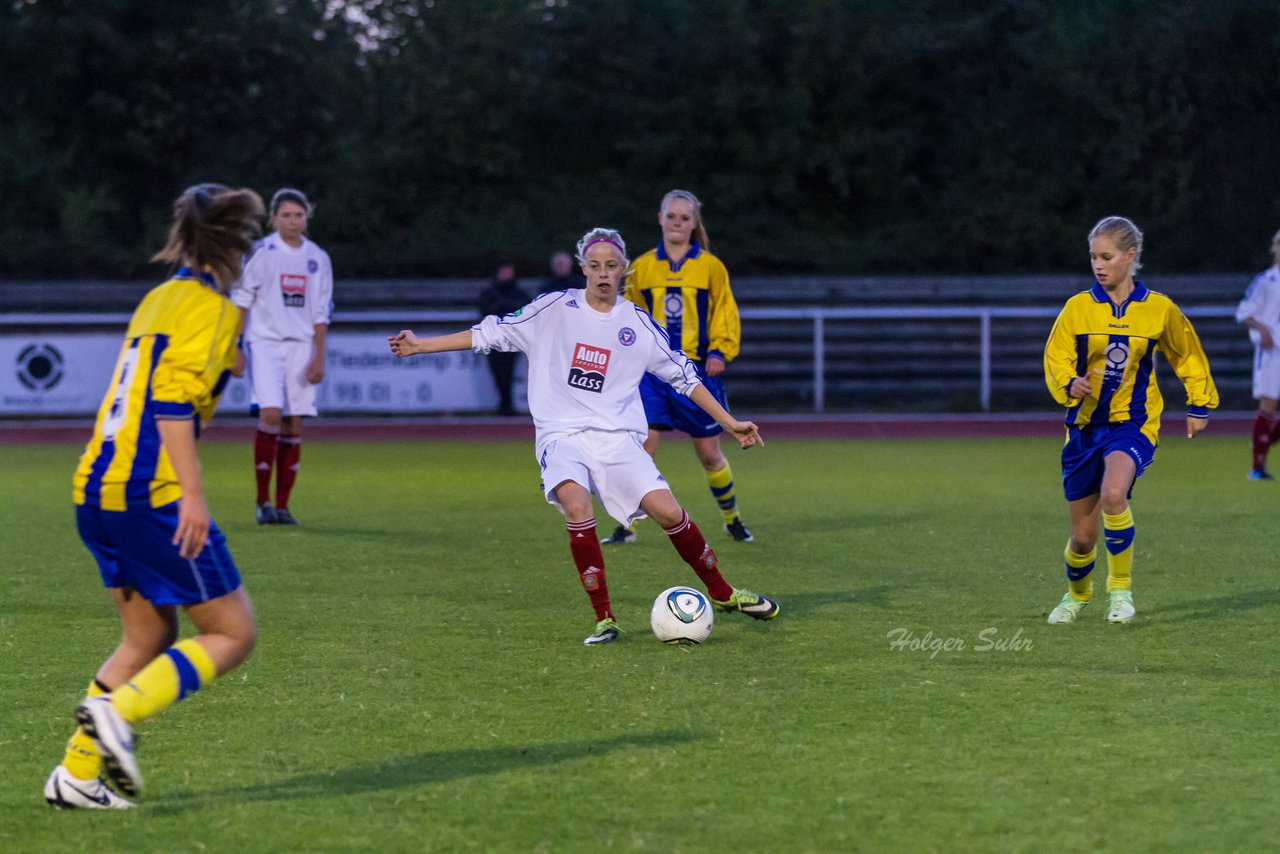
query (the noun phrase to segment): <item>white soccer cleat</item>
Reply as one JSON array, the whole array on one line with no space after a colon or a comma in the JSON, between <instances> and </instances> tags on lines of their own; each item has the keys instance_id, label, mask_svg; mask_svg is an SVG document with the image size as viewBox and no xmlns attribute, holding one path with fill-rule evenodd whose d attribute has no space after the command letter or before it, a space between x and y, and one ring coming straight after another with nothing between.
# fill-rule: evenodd
<instances>
[{"instance_id":1,"label":"white soccer cleat","mask_svg":"<svg viewBox=\"0 0 1280 854\"><path fill-rule=\"evenodd\" d=\"M129 796L137 796L142 788L142 778L134 750L134 741L131 725L123 719L110 703L110 694L85 699L75 712L77 721L94 742L102 756L104 767L110 780L118 790Z\"/></svg>"},{"instance_id":2,"label":"white soccer cleat","mask_svg":"<svg viewBox=\"0 0 1280 854\"><path fill-rule=\"evenodd\" d=\"M53 770L44 788L45 799L50 805L62 809L125 809L134 808L134 804L109 789L101 779L82 780L73 776L62 764Z\"/></svg>"},{"instance_id":3,"label":"white soccer cleat","mask_svg":"<svg viewBox=\"0 0 1280 854\"><path fill-rule=\"evenodd\" d=\"M1080 613L1088 603L1088 600L1082 601L1077 600L1068 592L1050 614L1047 621L1050 624L1067 624L1076 621Z\"/></svg>"},{"instance_id":4,"label":"white soccer cleat","mask_svg":"<svg viewBox=\"0 0 1280 854\"><path fill-rule=\"evenodd\" d=\"M1107 620L1112 623L1120 623L1127 622L1133 619L1136 613L1131 590L1123 589L1117 589L1109 592L1109 609L1107 615Z\"/></svg>"}]
</instances>

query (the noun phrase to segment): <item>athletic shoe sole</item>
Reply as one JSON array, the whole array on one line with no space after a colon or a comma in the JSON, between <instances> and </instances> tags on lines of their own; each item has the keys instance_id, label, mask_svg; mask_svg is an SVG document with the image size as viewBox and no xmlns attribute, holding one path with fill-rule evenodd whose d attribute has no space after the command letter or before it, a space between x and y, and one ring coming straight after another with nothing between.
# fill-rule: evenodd
<instances>
[{"instance_id":1,"label":"athletic shoe sole","mask_svg":"<svg viewBox=\"0 0 1280 854\"><path fill-rule=\"evenodd\" d=\"M111 706L109 697L99 696L87 700L76 710L76 719L87 735L92 739L102 755L105 771L117 790L129 796L137 796L142 789L142 777L134 754L131 728Z\"/></svg>"}]
</instances>

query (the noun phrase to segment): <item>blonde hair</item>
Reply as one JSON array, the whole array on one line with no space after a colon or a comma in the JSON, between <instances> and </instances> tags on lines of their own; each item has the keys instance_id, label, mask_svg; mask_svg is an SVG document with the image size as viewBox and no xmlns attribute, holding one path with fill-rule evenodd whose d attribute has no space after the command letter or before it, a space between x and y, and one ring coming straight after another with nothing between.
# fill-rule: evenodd
<instances>
[{"instance_id":1,"label":"blonde hair","mask_svg":"<svg viewBox=\"0 0 1280 854\"><path fill-rule=\"evenodd\" d=\"M703 250L710 251L709 238L703 219L701 211L701 203L693 193L679 189L673 189L664 196L660 205L660 213L664 214L672 201L679 199L689 202L693 208L693 213L696 220L693 236Z\"/></svg>"},{"instance_id":2,"label":"blonde hair","mask_svg":"<svg viewBox=\"0 0 1280 854\"><path fill-rule=\"evenodd\" d=\"M1122 252L1126 252L1130 249L1135 249L1136 253L1131 272L1136 273L1141 267L1140 261L1143 248L1143 232L1128 218L1117 216L1110 216L1104 218L1097 223L1089 233L1088 239L1091 243L1097 236L1105 236L1111 238Z\"/></svg>"},{"instance_id":3,"label":"blonde hair","mask_svg":"<svg viewBox=\"0 0 1280 854\"><path fill-rule=\"evenodd\" d=\"M586 262L585 253L589 246L598 242L605 242L609 243L619 250L623 258L624 263L629 263L625 242L617 230L601 227L597 227L588 231L576 244L576 258L581 264Z\"/></svg>"},{"instance_id":4,"label":"blonde hair","mask_svg":"<svg viewBox=\"0 0 1280 854\"><path fill-rule=\"evenodd\" d=\"M251 189L233 189L220 184L207 183L189 187L173 203L172 220L166 244L150 260L185 265L211 272L224 294L240 276L244 257L251 251L254 241L261 233L261 221L265 212L261 197Z\"/></svg>"}]
</instances>

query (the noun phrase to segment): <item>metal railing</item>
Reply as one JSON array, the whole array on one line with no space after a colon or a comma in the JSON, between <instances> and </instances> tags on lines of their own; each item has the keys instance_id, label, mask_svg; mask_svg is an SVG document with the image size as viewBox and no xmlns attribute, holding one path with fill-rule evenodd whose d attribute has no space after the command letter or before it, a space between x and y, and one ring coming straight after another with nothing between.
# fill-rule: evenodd
<instances>
[{"instance_id":1,"label":"metal railing","mask_svg":"<svg viewBox=\"0 0 1280 854\"><path fill-rule=\"evenodd\" d=\"M743 320L808 321L812 329L812 353L813 409L820 414L826 408L827 322L843 320L977 320L979 329L978 364L974 366L979 384L979 400L982 411L990 412L992 389L992 320L997 319L1055 318L1059 308L983 306L963 307L931 307L906 306L870 308L785 308L747 307L739 311ZM468 325L476 320L475 312L460 310L438 311L336 311L333 316L334 324L402 326L415 323L452 323ZM125 326L131 315L122 313L99 314L34 313L0 315L0 328L24 326L55 327L72 331L86 327ZM1185 308L1187 317L1235 317L1235 306L1218 305Z\"/></svg>"}]
</instances>

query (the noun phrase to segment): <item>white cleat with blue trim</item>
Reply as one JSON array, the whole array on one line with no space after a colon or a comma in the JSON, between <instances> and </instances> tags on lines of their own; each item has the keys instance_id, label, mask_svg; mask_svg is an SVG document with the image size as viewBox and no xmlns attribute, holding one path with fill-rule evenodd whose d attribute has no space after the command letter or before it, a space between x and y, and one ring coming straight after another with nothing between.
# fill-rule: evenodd
<instances>
[{"instance_id":1,"label":"white cleat with blue trim","mask_svg":"<svg viewBox=\"0 0 1280 854\"><path fill-rule=\"evenodd\" d=\"M134 804L113 792L98 778L82 780L73 776L64 765L59 765L53 771L45 785L44 792L45 799L50 805L62 809L125 809L134 808Z\"/></svg>"},{"instance_id":2,"label":"white cleat with blue trim","mask_svg":"<svg viewBox=\"0 0 1280 854\"><path fill-rule=\"evenodd\" d=\"M110 694L85 699L76 711L76 719L96 745L103 758L104 767L110 780L116 789L130 796L137 796L142 788L142 778L134 750L134 740L131 725L123 719L110 703Z\"/></svg>"}]
</instances>

